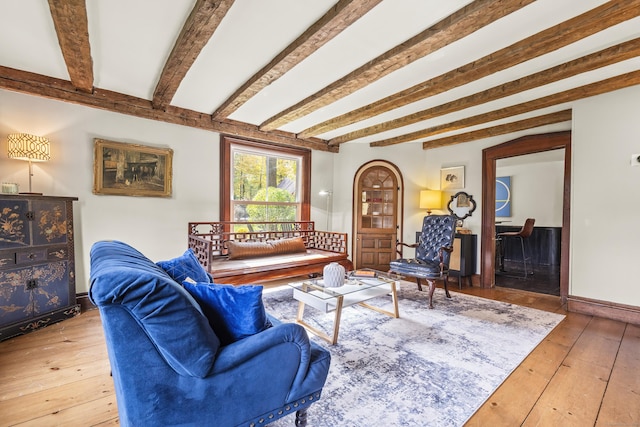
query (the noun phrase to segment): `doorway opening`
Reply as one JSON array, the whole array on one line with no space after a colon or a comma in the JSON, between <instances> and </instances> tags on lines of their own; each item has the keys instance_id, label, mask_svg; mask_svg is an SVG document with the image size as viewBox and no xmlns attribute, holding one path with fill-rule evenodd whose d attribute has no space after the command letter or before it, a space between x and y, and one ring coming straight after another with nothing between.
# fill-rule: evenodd
<instances>
[{"instance_id":1,"label":"doorway opening","mask_svg":"<svg viewBox=\"0 0 640 427\"><path fill-rule=\"evenodd\" d=\"M526 154L540 153L552 150L564 149L564 172L562 180L562 222L560 236L560 265L559 269L560 297L565 303L568 295L569 271L570 202L571 158L571 133L567 131L554 133L526 136L483 150L482 215L481 263L481 286L488 288L495 286L496 250L496 218L495 214L496 190L496 167L498 160Z\"/></svg>"},{"instance_id":2,"label":"doorway opening","mask_svg":"<svg viewBox=\"0 0 640 427\"><path fill-rule=\"evenodd\" d=\"M558 296L560 295L560 240L562 225L564 158L564 148L498 159L496 163L496 249L498 258L495 275L495 286L518 289ZM525 237L513 236L514 233L520 233L527 221L533 224L530 235L525 229Z\"/></svg>"}]
</instances>

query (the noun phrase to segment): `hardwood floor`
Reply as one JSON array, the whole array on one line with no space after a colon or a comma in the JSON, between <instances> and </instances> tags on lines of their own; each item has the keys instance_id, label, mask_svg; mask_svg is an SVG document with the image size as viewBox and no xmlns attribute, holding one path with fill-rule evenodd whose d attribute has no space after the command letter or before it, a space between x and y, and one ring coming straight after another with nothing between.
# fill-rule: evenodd
<instances>
[{"instance_id":1,"label":"hardwood floor","mask_svg":"<svg viewBox=\"0 0 640 427\"><path fill-rule=\"evenodd\" d=\"M566 314L566 318L524 361L468 422L467 426L627 426L640 425L640 327L615 321L572 313L565 313L558 297L505 288L483 289L476 287L451 290L511 303ZM117 407L98 310L90 310L76 317L29 334L0 342L0 426L101 426L118 425ZM401 286L416 286L407 282Z\"/></svg>"},{"instance_id":2,"label":"hardwood floor","mask_svg":"<svg viewBox=\"0 0 640 427\"><path fill-rule=\"evenodd\" d=\"M551 295L560 296L560 270L559 266L552 266L536 265L528 268L533 270L534 274L523 277L523 266L521 262L517 263L505 261L505 272L496 271L495 278L495 286L523 290Z\"/></svg>"}]
</instances>

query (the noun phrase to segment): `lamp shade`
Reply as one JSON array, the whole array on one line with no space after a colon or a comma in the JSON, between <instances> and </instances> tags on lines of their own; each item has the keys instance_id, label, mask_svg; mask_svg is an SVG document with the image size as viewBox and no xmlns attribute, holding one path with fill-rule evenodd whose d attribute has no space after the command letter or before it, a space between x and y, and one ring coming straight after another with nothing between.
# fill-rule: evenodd
<instances>
[{"instance_id":1,"label":"lamp shade","mask_svg":"<svg viewBox=\"0 0 640 427\"><path fill-rule=\"evenodd\" d=\"M29 161L46 161L50 160L50 144L48 138L21 133L19 134L12 134L8 135L8 157L10 158Z\"/></svg>"},{"instance_id":2,"label":"lamp shade","mask_svg":"<svg viewBox=\"0 0 640 427\"><path fill-rule=\"evenodd\" d=\"M433 209L441 209L442 205L442 192L439 190L421 190L420 193L420 197L419 206L421 209L425 209L429 212Z\"/></svg>"}]
</instances>

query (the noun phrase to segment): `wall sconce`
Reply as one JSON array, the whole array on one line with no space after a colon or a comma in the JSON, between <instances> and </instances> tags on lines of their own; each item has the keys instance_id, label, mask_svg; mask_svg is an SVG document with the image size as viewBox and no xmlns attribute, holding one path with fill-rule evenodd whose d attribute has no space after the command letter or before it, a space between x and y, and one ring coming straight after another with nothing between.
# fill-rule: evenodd
<instances>
[{"instance_id":1,"label":"wall sconce","mask_svg":"<svg viewBox=\"0 0 640 427\"><path fill-rule=\"evenodd\" d=\"M21 133L19 134L12 134L8 135L8 157L14 159L29 161L29 194L43 194L41 193L32 193L32 178L33 174L32 167L32 161L41 162L50 160L50 144L47 138Z\"/></svg>"},{"instance_id":2,"label":"wall sconce","mask_svg":"<svg viewBox=\"0 0 640 427\"><path fill-rule=\"evenodd\" d=\"M442 192L439 190L420 190L420 195L419 208L427 210L427 214L430 215L433 209L442 209Z\"/></svg>"}]
</instances>

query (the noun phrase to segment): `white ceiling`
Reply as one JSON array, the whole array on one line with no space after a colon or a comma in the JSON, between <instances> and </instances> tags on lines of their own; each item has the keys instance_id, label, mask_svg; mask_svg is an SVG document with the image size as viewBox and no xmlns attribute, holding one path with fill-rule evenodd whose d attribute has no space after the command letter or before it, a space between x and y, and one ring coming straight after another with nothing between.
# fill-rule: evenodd
<instances>
[{"instance_id":1,"label":"white ceiling","mask_svg":"<svg viewBox=\"0 0 640 427\"><path fill-rule=\"evenodd\" d=\"M336 4L336 0L236 0L223 20L184 78L171 102L172 106L211 114L244 83ZM472 1L468 0L383 0L380 4L273 83L262 90L227 118L233 120L258 125L431 26ZM93 0L86 3L91 54L93 61L94 87L151 100L160 75L183 25L195 4L196 0ZM479 59L489 54L603 4L603 0L538 0L472 34L375 81L335 102L283 126L278 129L295 135L313 125L358 108ZM70 81L46 0L0 0L0 66ZM448 91L317 136L325 140L359 129L458 99L563 63L640 36L640 18L634 18L575 43ZM367 143L446 123L466 117L503 108L632 71L640 70L640 58L635 58L494 101L353 141L348 143ZM440 135L445 136L570 108L570 103Z\"/></svg>"}]
</instances>

